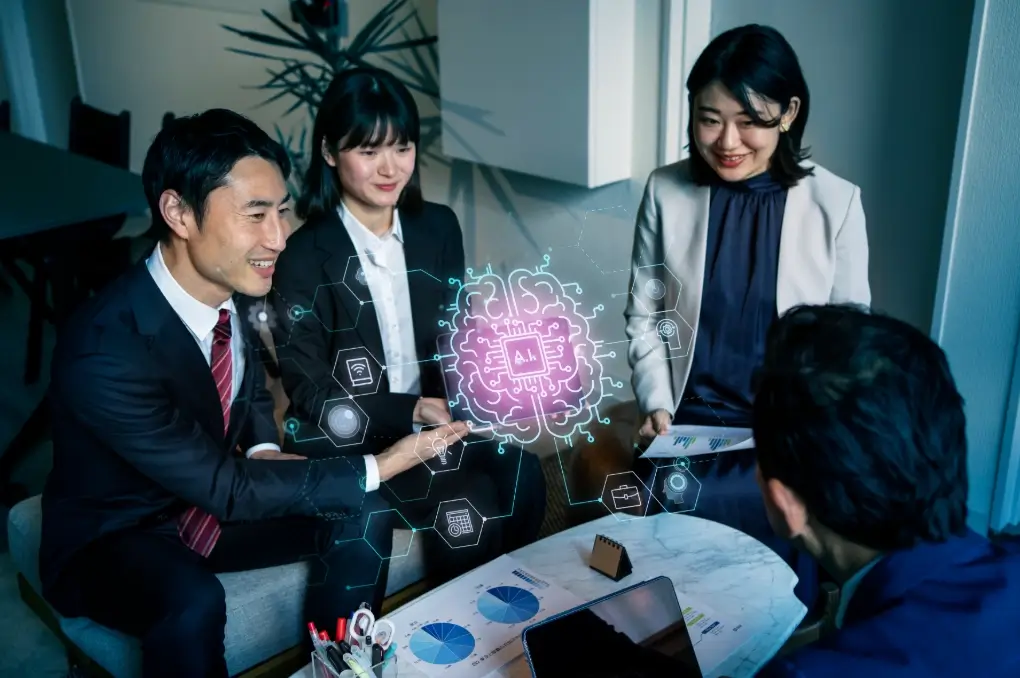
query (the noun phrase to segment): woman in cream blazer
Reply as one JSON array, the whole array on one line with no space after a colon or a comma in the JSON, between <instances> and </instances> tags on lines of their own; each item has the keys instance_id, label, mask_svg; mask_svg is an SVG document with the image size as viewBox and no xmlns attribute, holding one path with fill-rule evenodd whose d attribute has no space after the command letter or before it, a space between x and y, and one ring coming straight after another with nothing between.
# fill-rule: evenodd
<instances>
[{"instance_id":1,"label":"woman in cream blazer","mask_svg":"<svg viewBox=\"0 0 1020 678\"><path fill-rule=\"evenodd\" d=\"M772 28L750 24L719 35L700 56L688 77L690 159L654 170L648 181L637 219L632 262L631 292L626 312L632 382L643 420L640 435L646 442L675 424L750 427L754 371L763 358L766 333L779 314L796 305L847 301L870 306L867 235L859 188L808 160L801 145L809 111L809 93L795 53L786 40ZM754 450L692 457L689 471L701 484L694 500L687 491L678 501L696 501L696 505L675 505L679 496L662 485L668 471L642 460L634 466L664 510L682 510L735 527L775 548L800 574L799 596L808 604L817 594L816 567L772 535L754 476Z\"/></svg>"}]
</instances>

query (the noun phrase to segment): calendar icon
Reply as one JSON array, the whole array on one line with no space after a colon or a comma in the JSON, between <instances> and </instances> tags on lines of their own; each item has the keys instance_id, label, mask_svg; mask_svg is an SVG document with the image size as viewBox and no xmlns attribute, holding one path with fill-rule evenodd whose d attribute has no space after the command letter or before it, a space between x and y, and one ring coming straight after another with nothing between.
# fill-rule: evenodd
<instances>
[{"instance_id":1,"label":"calendar icon","mask_svg":"<svg viewBox=\"0 0 1020 678\"><path fill-rule=\"evenodd\" d=\"M446 512L446 519L448 526L447 530L450 537L456 538L474 532L468 508Z\"/></svg>"}]
</instances>

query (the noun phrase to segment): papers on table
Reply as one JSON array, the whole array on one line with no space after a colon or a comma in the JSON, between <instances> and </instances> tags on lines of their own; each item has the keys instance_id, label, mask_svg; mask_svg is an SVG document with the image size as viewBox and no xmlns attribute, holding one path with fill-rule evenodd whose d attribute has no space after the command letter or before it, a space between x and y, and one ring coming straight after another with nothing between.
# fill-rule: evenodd
<instances>
[{"instance_id":1,"label":"papers on table","mask_svg":"<svg viewBox=\"0 0 1020 678\"><path fill-rule=\"evenodd\" d=\"M642 456L642 458L663 458L690 457L699 455L754 448L753 431L747 428L736 428L678 425L674 425L669 428L669 434L657 436Z\"/></svg>"},{"instance_id":2,"label":"papers on table","mask_svg":"<svg viewBox=\"0 0 1020 678\"><path fill-rule=\"evenodd\" d=\"M685 599L682 603L683 616L701 669L706 675L717 668L744 645L752 635L744 624L725 619L705 605L690 599Z\"/></svg>"}]
</instances>

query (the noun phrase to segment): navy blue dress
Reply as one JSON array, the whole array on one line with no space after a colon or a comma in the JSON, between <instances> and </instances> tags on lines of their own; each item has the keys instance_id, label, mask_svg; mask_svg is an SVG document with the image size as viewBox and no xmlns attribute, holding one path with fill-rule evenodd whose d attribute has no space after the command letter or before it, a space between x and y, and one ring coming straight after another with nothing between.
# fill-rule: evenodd
<instances>
[{"instance_id":1,"label":"navy blue dress","mask_svg":"<svg viewBox=\"0 0 1020 678\"><path fill-rule=\"evenodd\" d=\"M787 190L766 173L741 182L718 182L712 186L701 309L690 375L673 420L675 424L750 427L754 371L763 361L767 331L777 316L776 294L779 252ZM815 561L775 535L768 522L755 476L755 450L692 457L691 471L702 485L693 515L723 523L752 536L777 552L800 576L796 594L810 608L817 595L818 573Z\"/></svg>"}]
</instances>

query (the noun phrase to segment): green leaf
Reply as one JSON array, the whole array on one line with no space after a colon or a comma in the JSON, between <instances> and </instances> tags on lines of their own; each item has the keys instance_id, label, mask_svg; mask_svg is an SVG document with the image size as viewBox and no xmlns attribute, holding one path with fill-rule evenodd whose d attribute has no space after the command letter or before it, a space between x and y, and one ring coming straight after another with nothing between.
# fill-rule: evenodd
<instances>
[{"instance_id":1,"label":"green leaf","mask_svg":"<svg viewBox=\"0 0 1020 678\"><path fill-rule=\"evenodd\" d=\"M228 26L222 25L225 29L252 41L284 48L299 50L305 50L306 48L304 44L289 41L270 35L255 31L243 30Z\"/></svg>"},{"instance_id":2,"label":"green leaf","mask_svg":"<svg viewBox=\"0 0 1020 678\"><path fill-rule=\"evenodd\" d=\"M278 55L274 55L242 49L227 46L226 51L246 56L284 62L291 60L291 57L286 57Z\"/></svg>"},{"instance_id":3,"label":"green leaf","mask_svg":"<svg viewBox=\"0 0 1020 678\"><path fill-rule=\"evenodd\" d=\"M428 46L428 51L432 59L434 71L438 71L439 61L438 50L435 43L433 43ZM412 16L416 23L418 32L423 35L427 34L424 24L416 7L412 12Z\"/></svg>"},{"instance_id":4,"label":"green leaf","mask_svg":"<svg viewBox=\"0 0 1020 678\"><path fill-rule=\"evenodd\" d=\"M413 39L408 39L400 42L380 45L375 47L367 48L366 53L379 53L404 50L405 49L410 49L435 43L439 39L435 36L427 37Z\"/></svg>"},{"instance_id":5,"label":"green leaf","mask_svg":"<svg viewBox=\"0 0 1020 678\"><path fill-rule=\"evenodd\" d=\"M380 36L385 34L397 11L403 8L406 4L406 0L392 0L372 17L350 42L347 51L358 54L364 54L367 47L378 44Z\"/></svg>"}]
</instances>

